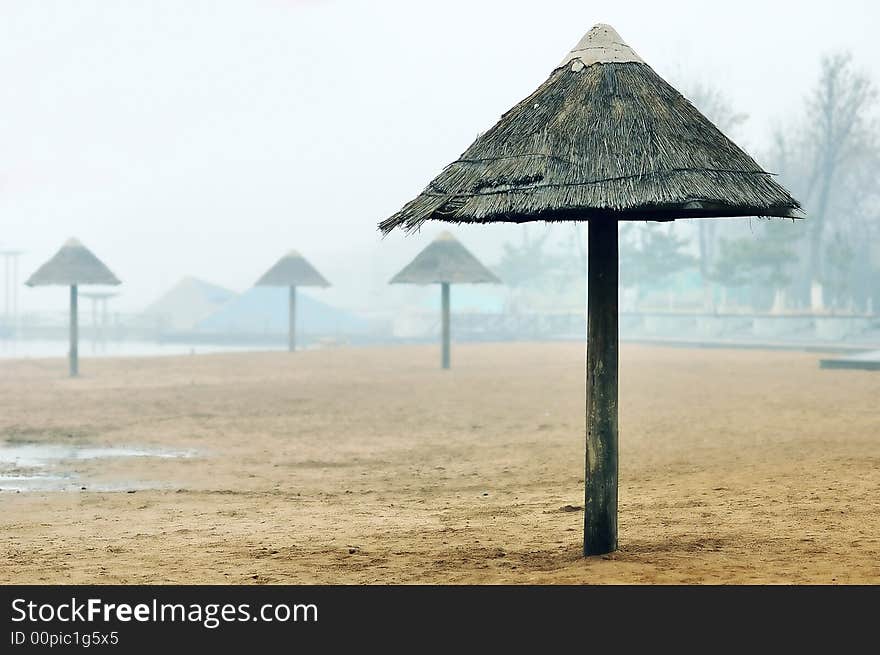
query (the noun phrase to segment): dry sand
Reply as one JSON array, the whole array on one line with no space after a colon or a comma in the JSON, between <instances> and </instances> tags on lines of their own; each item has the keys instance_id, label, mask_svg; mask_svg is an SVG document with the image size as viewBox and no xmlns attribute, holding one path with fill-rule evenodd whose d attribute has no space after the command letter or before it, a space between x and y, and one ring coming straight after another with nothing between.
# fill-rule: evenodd
<instances>
[{"instance_id":1,"label":"dry sand","mask_svg":"<svg viewBox=\"0 0 880 655\"><path fill-rule=\"evenodd\" d=\"M583 455L583 347L577 344L455 345L452 371L439 371L437 347L347 348L321 351L81 361L82 379L67 380L63 360L0 361L0 440L196 448L200 457L176 460L145 458L76 462L75 471L90 481L150 481L166 487L158 490L0 493L0 583L878 583L880 577L880 373L819 370L815 354L658 348L628 345L622 348L620 552L584 561L580 556Z\"/></svg>"}]
</instances>

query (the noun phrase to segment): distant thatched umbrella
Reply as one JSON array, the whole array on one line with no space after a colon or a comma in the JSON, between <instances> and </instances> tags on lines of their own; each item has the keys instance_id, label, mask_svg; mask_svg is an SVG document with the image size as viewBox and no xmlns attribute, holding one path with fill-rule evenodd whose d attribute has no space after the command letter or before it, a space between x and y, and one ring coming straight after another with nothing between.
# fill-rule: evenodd
<instances>
[{"instance_id":1,"label":"distant thatched umbrella","mask_svg":"<svg viewBox=\"0 0 880 655\"><path fill-rule=\"evenodd\" d=\"M585 220L589 222L586 477L584 555L599 554L617 549L618 285L618 250L617 221L742 216L798 217L800 205L777 182L636 55L610 26L598 25L588 32L536 91L509 111L434 179L422 193L379 226L386 233L398 227L412 232L428 220L467 223Z\"/></svg>"},{"instance_id":2,"label":"distant thatched umbrella","mask_svg":"<svg viewBox=\"0 0 880 655\"><path fill-rule=\"evenodd\" d=\"M76 239L72 238L63 244L62 248L49 260L40 267L25 283L29 286L61 285L70 287L70 336L69 369L71 378L78 375L78 285L120 285L120 280L95 255Z\"/></svg>"},{"instance_id":3,"label":"distant thatched umbrella","mask_svg":"<svg viewBox=\"0 0 880 655\"><path fill-rule=\"evenodd\" d=\"M441 287L442 311L442 367L446 369L450 368L450 283L500 283L499 279L492 273L449 232L443 231L403 269L391 279L389 283L430 284L440 283Z\"/></svg>"},{"instance_id":4,"label":"distant thatched umbrella","mask_svg":"<svg viewBox=\"0 0 880 655\"><path fill-rule=\"evenodd\" d=\"M290 251L284 256L257 281L255 286L289 287L289 352L295 352L296 291L296 287L301 286L330 287L330 283L301 255L296 251Z\"/></svg>"}]
</instances>

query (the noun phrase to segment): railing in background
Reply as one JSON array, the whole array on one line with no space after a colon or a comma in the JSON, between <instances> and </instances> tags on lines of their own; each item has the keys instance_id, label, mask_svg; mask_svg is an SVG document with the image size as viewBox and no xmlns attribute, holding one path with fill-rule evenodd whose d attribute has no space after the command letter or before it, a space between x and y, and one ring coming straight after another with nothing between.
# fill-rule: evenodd
<instances>
[{"instance_id":1,"label":"railing in background","mask_svg":"<svg viewBox=\"0 0 880 655\"><path fill-rule=\"evenodd\" d=\"M796 314L752 314L740 313L718 314L678 312L630 312L620 313L620 331L622 339L637 340L732 341L741 340L758 343L797 342L874 344L880 348L880 317L864 315ZM458 341L582 340L586 331L585 315L572 312L544 313L465 313L452 313L452 339ZM242 332L172 331L161 318L142 314L113 312L103 324L100 312L96 321L86 312L81 319L80 331L84 341L229 344L234 345L283 343L283 332ZM303 335L310 342L357 343L385 343L405 341L428 341L439 337L440 323L435 312L406 312L383 319L372 317L373 329L367 334L349 335L339 332ZM19 315L14 334L11 326L0 317L0 339L41 340L67 340L68 315L65 311L51 312L31 312Z\"/></svg>"}]
</instances>

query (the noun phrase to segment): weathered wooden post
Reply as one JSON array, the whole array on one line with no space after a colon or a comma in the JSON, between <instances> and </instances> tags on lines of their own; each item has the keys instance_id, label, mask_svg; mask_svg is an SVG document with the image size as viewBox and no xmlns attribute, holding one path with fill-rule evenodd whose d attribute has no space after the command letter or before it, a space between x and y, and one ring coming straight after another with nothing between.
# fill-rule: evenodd
<instances>
[{"instance_id":1,"label":"weathered wooden post","mask_svg":"<svg viewBox=\"0 0 880 655\"><path fill-rule=\"evenodd\" d=\"M449 232L442 232L406 266L390 280L391 284L403 283L424 285L429 284L441 284L441 367L448 370L451 365L451 314L450 299L452 283L500 283L499 279L478 260Z\"/></svg>"},{"instance_id":2,"label":"weathered wooden post","mask_svg":"<svg viewBox=\"0 0 880 655\"><path fill-rule=\"evenodd\" d=\"M446 282L441 283L442 309L442 368L446 369L450 369L450 284Z\"/></svg>"},{"instance_id":3,"label":"weathered wooden post","mask_svg":"<svg viewBox=\"0 0 880 655\"><path fill-rule=\"evenodd\" d=\"M289 352L295 352L296 348L296 340L295 336L296 328L296 286L292 284L289 288L289 324L288 347Z\"/></svg>"},{"instance_id":4,"label":"weathered wooden post","mask_svg":"<svg viewBox=\"0 0 880 655\"><path fill-rule=\"evenodd\" d=\"M97 257L76 239L68 239L57 253L32 274L25 284L31 286L59 285L69 287L69 349L68 356L70 377L77 377L79 372L78 359L78 309L79 285L120 285L120 281Z\"/></svg>"},{"instance_id":5,"label":"weathered wooden post","mask_svg":"<svg viewBox=\"0 0 880 655\"><path fill-rule=\"evenodd\" d=\"M603 554L617 549L618 459L618 231L617 220L595 219L588 222L588 294L586 396L586 457L584 535L583 555Z\"/></svg>"},{"instance_id":6,"label":"weathered wooden post","mask_svg":"<svg viewBox=\"0 0 880 655\"><path fill-rule=\"evenodd\" d=\"M70 341L69 346L69 373L70 377L78 377L78 289L76 284L70 286L70 298L69 337Z\"/></svg>"},{"instance_id":7,"label":"weathered wooden post","mask_svg":"<svg viewBox=\"0 0 880 655\"><path fill-rule=\"evenodd\" d=\"M496 125L484 132L399 212L378 224L384 234L398 227L412 233L429 221L475 224L494 222L517 224L532 221L589 221L586 479L584 555L604 554L617 548L617 222L741 216L802 217L799 203L758 164L730 140L638 56L609 25L598 24L589 31L536 91L505 113Z\"/></svg>"},{"instance_id":8,"label":"weathered wooden post","mask_svg":"<svg viewBox=\"0 0 880 655\"><path fill-rule=\"evenodd\" d=\"M284 287L288 289L288 352L296 352L296 313L297 286L329 287L330 283L301 255L296 251L291 251L279 259L256 283L255 286Z\"/></svg>"}]
</instances>

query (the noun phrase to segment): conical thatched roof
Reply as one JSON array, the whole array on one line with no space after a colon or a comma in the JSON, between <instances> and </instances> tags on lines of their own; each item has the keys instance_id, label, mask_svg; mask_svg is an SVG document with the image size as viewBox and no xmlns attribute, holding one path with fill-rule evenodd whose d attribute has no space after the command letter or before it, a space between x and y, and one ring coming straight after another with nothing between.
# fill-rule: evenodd
<instances>
[{"instance_id":1,"label":"conical thatched roof","mask_svg":"<svg viewBox=\"0 0 880 655\"><path fill-rule=\"evenodd\" d=\"M28 279L25 284L29 286L58 285L120 285L120 281L101 260L96 257L92 252L76 239L72 238L63 244L60 250L34 273Z\"/></svg>"},{"instance_id":2,"label":"conical thatched roof","mask_svg":"<svg viewBox=\"0 0 880 655\"><path fill-rule=\"evenodd\" d=\"M500 283L499 279L491 272L449 232L443 232L415 257L415 259L390 280L390 283L430 284L435 283Z\"/></svg>"},{"instance_id":3,"label":"conical thatched roof","mask_svg":"<svg viewBox=\"0 0 880 655\"><path fill-rule=\"evenodd\" d=\"M638 57L610 26L598 24L586 35L538 89L508 112L428 185L420 195L379 226L386 233L397 226L412 231L428 220L469 223L580 220L602 217L619 220L668 220L679 218L730 216L798 216L799 203L750 157L725 136L687 100Z\"/></svg>"},{"instance_id":4,"label":"conical thatched roof","mask_svg":"<svg viewBox=\"0 0 880 655\"><path fill-rule=\"evenodd\" d=\"M256 286L306 286L329 287L330 283L301 255L296 251L290 251L285 255L256 282Z\"/></svg>"}]
</instances>

